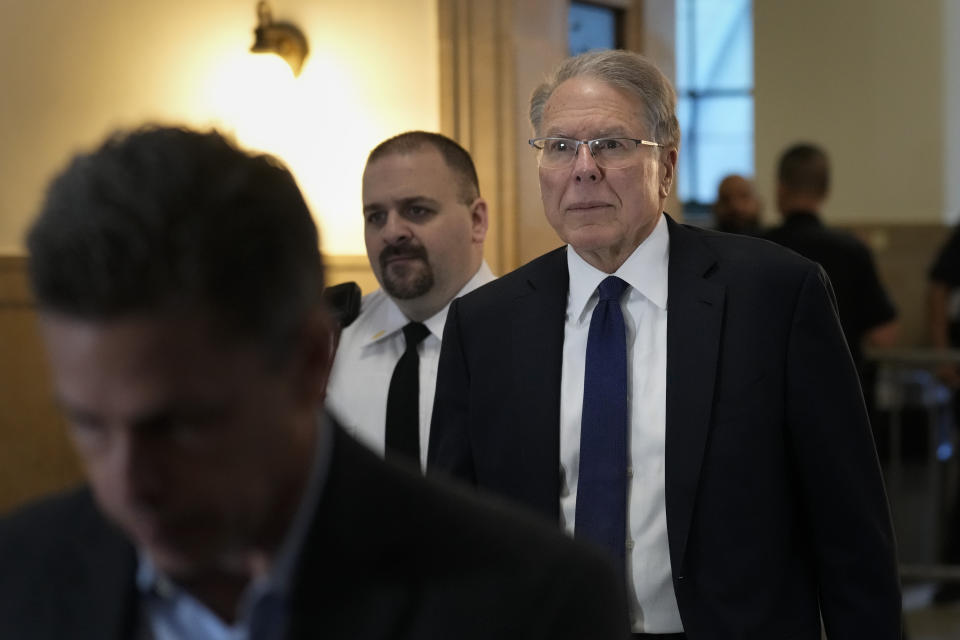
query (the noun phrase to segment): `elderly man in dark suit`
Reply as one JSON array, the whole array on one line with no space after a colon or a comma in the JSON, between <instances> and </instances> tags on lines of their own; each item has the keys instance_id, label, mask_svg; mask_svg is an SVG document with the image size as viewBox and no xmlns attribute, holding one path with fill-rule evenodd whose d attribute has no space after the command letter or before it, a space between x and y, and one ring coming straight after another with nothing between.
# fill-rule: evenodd
<instances>
[{"instance_id":1,"label":"elderly man in dark suit","mask_svg":"<svg viewBox=\"0 0 960 640\"><path fill-rule=\"evenodd\" d=\"M620 638L628 634L624 592L605 558L502 506L438 484L380 460L320 412L332 355L331 322L321 299L323 275L315 225L291 174L267 156L247 154L219 135L172 128L149 128L114 137L93 153L80 155L53 183L29 237L30 271L57 392L90 487L36 504L0 521L0 637L21 639L277 639Z\"/></svg>"},{"instance_id":2,"label":"elderly man in dark suit","mask_svg":"<svg viewBox=\"0 0 960 640\"><path fill-rule=\"evenodd\" d=\"M540 186L547 219L566 245L452 303L445 328L427 471L445 471L525 505L576 535L602 546L624 571L636 637L820 639L822 617L829 637L897 638L900 630L900 596L889 512L855 369L840 328L829 283L818 265L764 241L681 226L661 211L673 184L680 136L673 89L660 71L639 54L603 50L568 59L532 96L530 111L540 168Z\"/></svg>"}]
</instances>

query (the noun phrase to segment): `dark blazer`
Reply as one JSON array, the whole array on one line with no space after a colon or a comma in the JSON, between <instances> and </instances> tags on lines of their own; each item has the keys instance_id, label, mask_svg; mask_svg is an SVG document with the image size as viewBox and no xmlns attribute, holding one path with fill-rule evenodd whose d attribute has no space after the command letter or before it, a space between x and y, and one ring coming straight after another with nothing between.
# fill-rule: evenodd
<instances>
[{"instance_id":1,"label":"dark blazer","mask_svg":"<svg viewBox=\"0 0 960 640\"><path fill-rule=\"evenodd\" d=\"M623 638L628 635L625 595L606 559L530 517L492 500L478 500L473 492L444 486L384 462L337 428L329 476L298 567L293 596L290 639L535 638ZM132 637L136 622L135 553L129 542L100 515L86 489L25 508L0 522L0 637L21 640L108 640Z\"/></svg>"},{"instance_id":2,"label":"dark blazer","mask_svg":"<svg viewBox=\"0 0 960 640\"><path fill-rule=\"evenodd\" d=\"M668 218L669 234L665 466L666 513L672 573L681 617L689 638L820 638L820 612L830 637L896 638L900 628L900 597L890 516L857 376L838 323L833 295L823 272L816 264L765 241L680 226ZM556 250L452 303L443 339L427 471L444 471L524 504L557 523L560 491L559 440L560 387L568 277L565 249Z\"/></svg>"}]
</instances>

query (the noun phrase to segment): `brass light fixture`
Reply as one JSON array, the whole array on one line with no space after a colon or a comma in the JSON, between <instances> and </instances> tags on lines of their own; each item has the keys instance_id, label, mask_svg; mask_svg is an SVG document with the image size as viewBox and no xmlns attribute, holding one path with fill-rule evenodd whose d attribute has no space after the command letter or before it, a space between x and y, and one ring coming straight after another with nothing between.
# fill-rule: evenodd
<instances>
[{"instance_id":1,"label":"brass light fixture","mask_svg":"<svg viewBox=\"0 0 960 640\"><path fill-rule=\"evenodd\" d=\"M258 53L273 53L284 59L291 68L295 76L299 76L304 60L308 53L308 46L306 38L301 30L291 23L285 22L273 22L272 13L267 0L260 0L257 5L258 24L255 30L255 41L251 48L251 52Z\"/></svg>"}]
</instances>

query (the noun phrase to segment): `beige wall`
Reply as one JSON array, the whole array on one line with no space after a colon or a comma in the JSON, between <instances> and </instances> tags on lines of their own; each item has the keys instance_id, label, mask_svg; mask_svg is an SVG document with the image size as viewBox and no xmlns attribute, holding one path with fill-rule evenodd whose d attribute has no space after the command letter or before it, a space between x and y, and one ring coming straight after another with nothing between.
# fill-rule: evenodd
<instances>
[{"instance_id":1,"label":"beige wall","mask_svg":"<svg viewBox=\"0 0 960 640\"><path fill-rule=\"evenodd\" d=\"M533 134L529 121L529 98L533 91L551 69L567 56L567 2L563 0L538 0L518 4L515 26L515 116L513 132L515 160L518 185L516 205L517 217L517 248L515 267L559 246L561 242L544 217L539 188L538 167L536 157L526 142Z\"/></svg>"},{"instance_id":2,"label":"beige wall","mask_svg":"<svg viewBox=\"0 0 960 640\"><path fill-rule=\"evenodd\" d=\"M960 3L953 0L943 0L943 9L940 36L942 51L941 78L944 86L943 113L945 121L942 178L945 189L945 218L952 223L960 220L960 40L957 36L960 31Z\"/></svg>"},{"instance_id":3,"label":"beige wall","mask_svg":"<svg viewBox=\"0 0 960 640\"><path fill-rule=\"evenodd\" d=\"M944 71L947 29L941 29L945 6L954 0L805 0L801 2L754 2L756 125L756 163L758 184L766 200L769 220L775 219L773 192L774 165L783 147L803 139L823 145L833 158L834 188L825 213L832 222L872 222L921 223L941 221L945 216L944 135L955 114L944 110L947 93Z\"/></svg>"},{"instance_id":4,"label":"beige wall","mask_svg":"<svg viewBox=\"0 0 960 640\"><path fill-rule=\"evenodd\" d=\"M276 153L290 164L322 225L325 252L336 254L363 254L359 199L360 176L367 151L383 138L409 128L439 128L439 85L436 0L272 0L274 18L298 23L310 42L311 52L300 78L293 79L277 57L248 54L256 21L255 0L37 0L4 3L0 23L0 172L0 254L21 252L21 236L38 202L43 184L73 150L91 145L116 126L137 124L147 119L183 122L200 126L212 124L235 133L242 143Z\"/></svg>"}]
</instances>

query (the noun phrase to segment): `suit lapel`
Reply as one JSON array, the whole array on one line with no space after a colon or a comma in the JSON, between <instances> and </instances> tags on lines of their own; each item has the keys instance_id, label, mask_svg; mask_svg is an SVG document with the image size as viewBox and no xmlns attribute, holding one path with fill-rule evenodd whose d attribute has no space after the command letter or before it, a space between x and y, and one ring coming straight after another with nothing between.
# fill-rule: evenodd
<instances>
[{"instance_id":1,"label":"suit lapel","mask_svg":"<svg viewBox=\"0 0 960 640\"><path fill-rule=\"evenodd\" d=\"M383 466L373 454L354 441L330 421L329 427L334 429L333 451L323 492L298 562L291 601L291 621L287 637L292 640L332 637L349 637L358 640L379 640L383 638L404 638L409 636L413 616L420 602L421 593L410 585L414 576L406 576L403 582L397 581L388 570L406 550L397 547L396 539L408 533L384 531L382 523L402 520L395 512L410 509L410 505L393 499L396 492L390 478L384 477Z\"/></svg>"},{"instance_id":2,"label":"suit lapel","mask_svg":"<svg viewBox=\"0 0 960 640\"><path fill-rule=\"evenodd\" d=\"M666 512L673 572L682 572L685 553L697 492L700 471L709 431L725 300L725 287L709 281L708 276L717 265L715 256L707 245L694 233L668 219L670 234L670 257L668 273L668 301L665 468L666 480Z\"/></svg>"},{"instance_id":3,"label":"suit lapel","mask_svg":"<svg viewBox=\"0 0 960 640\"><path fill-rule=\"evenodd\" d=\"M536 505L539 511L559 520L560 460L559 428L560 420L560 400L564 329L569 280L565 248L560 248L544 256L528 276L525 287L516 298L512 312L512 406L519 409L510 423L521 427L506 435L517 447L506 447L505 454L512 457L503 467L520 473L515 485L526 503Z\"/></svg>"}]
</instances>

